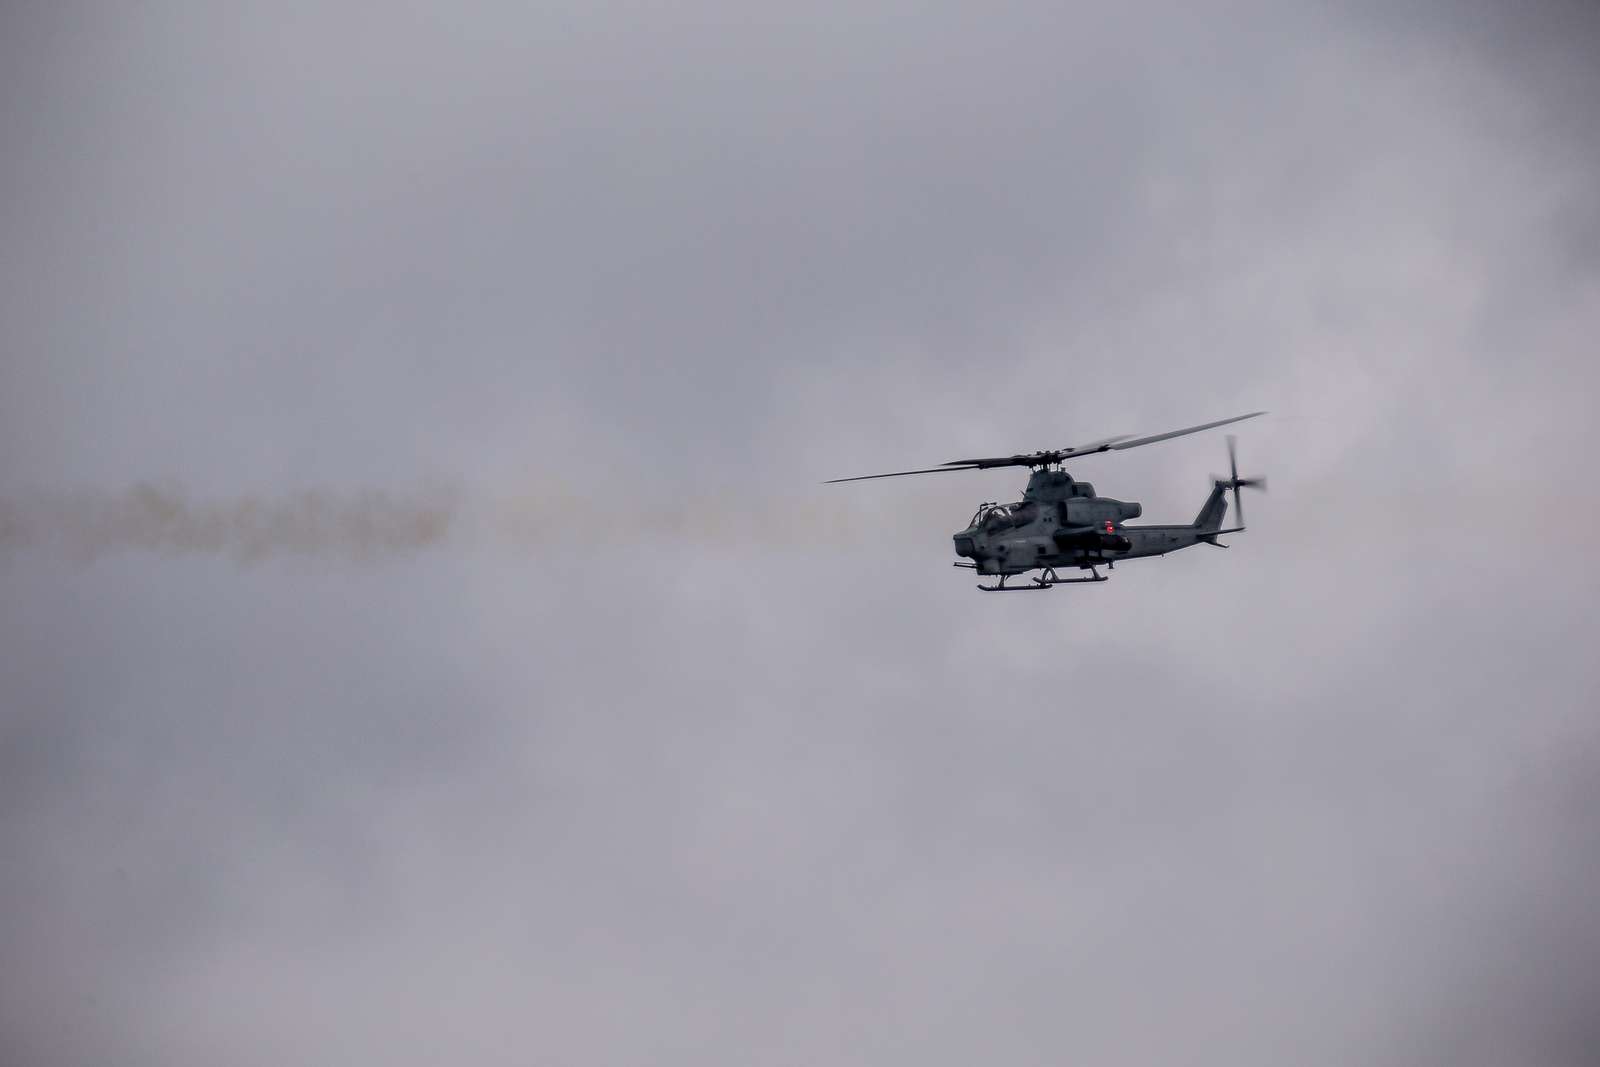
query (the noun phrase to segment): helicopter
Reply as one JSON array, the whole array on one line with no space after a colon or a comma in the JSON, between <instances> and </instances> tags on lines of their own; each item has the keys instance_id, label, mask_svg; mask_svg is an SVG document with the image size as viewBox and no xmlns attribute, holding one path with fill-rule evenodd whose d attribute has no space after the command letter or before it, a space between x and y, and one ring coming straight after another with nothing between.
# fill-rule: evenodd
<instances>
[{"instance_id":1,"label":"helicopter","mask_svg":"<svg viewBox=\"0 0 1600 1067\"><path fill-rule=\"evenodd\" d=\"M1008 505L990 501L979 505L966 528L953 535L957 567L996 577L995 584L976 586L984 592L1044 590L1058 585L1105 582L1098 566L1113 570L1117 561L1163 555L1202 543L1226 549L1218 537L1244 531L1240 488L1266 488L1265 479L1239 477L1234 434L1227 435L1230 477L1213 479L1212 489L1192 524L1125 526L1124 522L1142 515L1142 504L1098 496L1092 483L1073 479L1062 464L1079 457L1137 447L1207 430L1267 414L1260 411L1148 436L1119 435L1068 448L1013 455L951 461L934 468L833 479L824 484L933 473L1018 466L1032 469L1022 500ZM1231 489L1239 526L1223 528ZM1007 579L1036 570L1041 572L1024 585L1006 585ZM1090 577L1061 577L1057 570L1089 570Z\"/></svg>"}]
</instances>

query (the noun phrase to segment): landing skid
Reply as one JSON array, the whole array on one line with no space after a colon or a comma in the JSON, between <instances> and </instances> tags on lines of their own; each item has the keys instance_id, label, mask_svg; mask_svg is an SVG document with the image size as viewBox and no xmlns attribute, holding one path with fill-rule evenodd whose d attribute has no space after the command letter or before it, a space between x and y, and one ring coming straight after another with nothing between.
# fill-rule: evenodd
<instances>
[{"instance_id":1,"label":"landing skid","mask_svg":"<svg viewBox=\"0 0 1600 1067\"><path fill-rule=\"evenodd\" d=\"M1056 585L1094 583L1107 581L1109 577L1100 575L1097 569L1091 566L1092 577L1076 578L1060 578L1053 568L1044 568L1043 573L1031 579L1028 585L1014 586L1006 586L1006 580L1011 575L1001 575L995 585L977 585L978 590L989 592L1008 591L1029 591L1046 590Z\"/></svg>"}]
</instances>

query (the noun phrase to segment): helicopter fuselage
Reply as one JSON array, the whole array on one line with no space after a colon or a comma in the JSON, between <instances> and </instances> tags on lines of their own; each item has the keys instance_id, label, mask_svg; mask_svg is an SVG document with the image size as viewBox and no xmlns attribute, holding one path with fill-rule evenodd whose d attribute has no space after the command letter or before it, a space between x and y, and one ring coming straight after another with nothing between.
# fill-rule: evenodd
<instances>
[{"instance_id":1,"label":"helicopter fuselage","mask_svg":"<svg viewBox=\"0 0 1600 1067\"><path fill-rule=\"evenodd\" d=\"M1239 491L1243 488L1265 488L1264 478L1239 478L1233 436L1228 437L1230 478L1214 480L1212 490L1195 521L1186 525L1126 526L1126 521L1141 516L1141 504L1097 496L1091 483L1074 481L1061 466L1079 457L1140 447L1265 415L1259 411L1138 438L1122 434L1062 449L952 460L939 466L834 479L829 482L848 482L1023 466L1033 470L1022 500L1012 504L981 504L966 528L953 536L956 554L965 558L954 565L999 577L993 585L978 584L979 589L987 592L1050 588L1056 585L1108 580L1096 569L1103 563L1112 568L1117 560L1163 555L1202 542L1222 547L1216 537L1243 529ZM1222 529L1230 489L1242 525L1231 529ZM1006 586L1007 577L1041 569L1026 586ZM1057 567L1088 569L1092 577L1060 577Z\"/></svg>"},{"instance_id":2,"label":"helicopter fuselage","mask_svg":"<svg viewBox=\"0 0 1600 1067\"><path fill-rule=\"evenodd\" d=\"M1227 505L1221 484L1216 486L1192 524L1128 526L1126 520L1141 516L1142 505L1095 495L1093 484L1073 480L1064 470L1041 469L1032 473L1023 500L1010 505L981 504L967 528L953 535L957 555L973 561L967 565L984 575L1012 575L1043 568L1072 567L1088 569L1122 560L1158 556L1207 541L1215 542Z\"/></svg>"}]
</instances>

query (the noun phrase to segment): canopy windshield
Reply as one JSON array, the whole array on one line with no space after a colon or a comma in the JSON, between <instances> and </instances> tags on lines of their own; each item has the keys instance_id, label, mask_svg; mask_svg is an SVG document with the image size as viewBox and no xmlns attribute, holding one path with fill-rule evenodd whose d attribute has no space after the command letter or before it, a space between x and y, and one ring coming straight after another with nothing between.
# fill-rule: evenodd
<instances>
[{"instance_id":1,"label":"canopy windshield","mask_svg":"<svg viewBox=\"0 0 1600 1067\"><path fill-rule=\"evenodd\" d=\"M1026 521L1034 509L1023 501L1010 504L986 503L979 506L969 523L969 528L1001 529L1017 524L1019 520Z\"/></svg>"}]
</instances>

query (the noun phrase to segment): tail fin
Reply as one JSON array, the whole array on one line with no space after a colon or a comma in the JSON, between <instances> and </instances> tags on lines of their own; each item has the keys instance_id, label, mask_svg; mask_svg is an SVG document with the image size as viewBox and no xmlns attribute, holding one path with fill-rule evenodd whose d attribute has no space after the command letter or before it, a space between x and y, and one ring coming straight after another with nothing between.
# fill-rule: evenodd
<instances>
[{"instance_id":1,"label":"tail fin","mask_svg":"<svg viewBox=\"0 0 1600 1067\"><path fill-rule=\"evenodd\" d=\"M1195 519L1193 525L1197 530L1206 531L1220 530L1228 507L1225 494L1229 485L1225 482L1215 482L1212 490Z\"/></svg>"}]
</instances>

